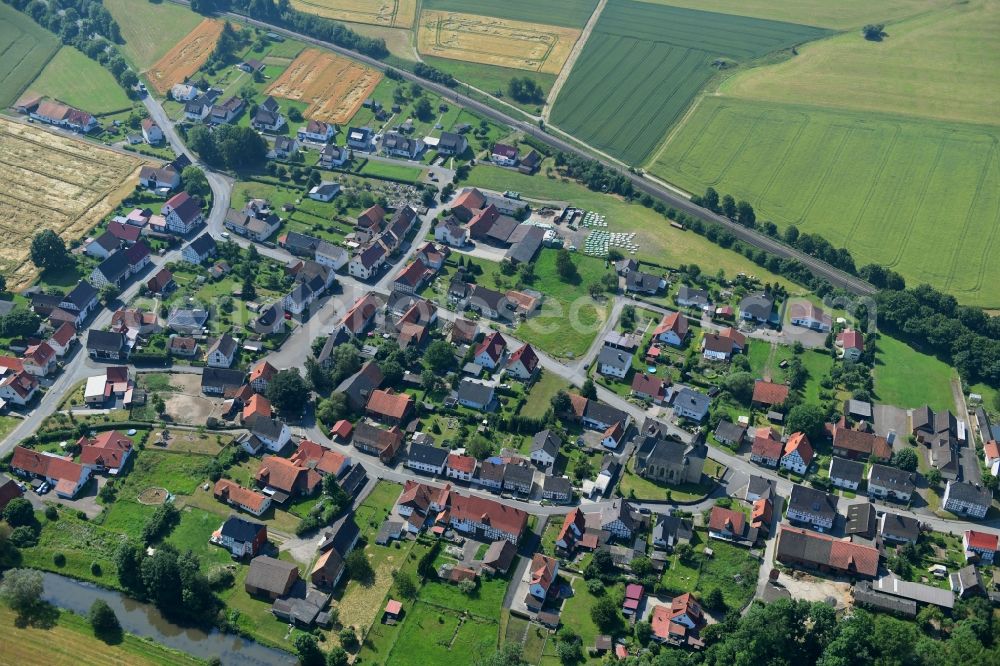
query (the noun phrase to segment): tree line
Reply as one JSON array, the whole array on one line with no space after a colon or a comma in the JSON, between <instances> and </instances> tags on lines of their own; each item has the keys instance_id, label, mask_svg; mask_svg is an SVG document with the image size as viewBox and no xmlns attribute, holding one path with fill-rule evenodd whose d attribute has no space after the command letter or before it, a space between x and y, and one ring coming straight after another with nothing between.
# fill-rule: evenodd
<instances>
[{"instance_id":1,"label":"tree line","mask_svg":"<svg viewBox=\"0 0 1000 666\"><path fill-rule=\"evenodd\" d=\"M384 39L366 37L351 30L340 22L299 11L293 8L287 0L196 0L192 0L191 6L194 11L203 14L231 11L244 14L250 18L282 27L295 32L376 58L383 58L389 55Z\"/></svg>"},{"instance_id":2,"label":"tree line","mask_svg":"<svg viewBox=\"0 0 1000 666\"><path fill-rule=\"evenodd\" d=\"M2 0L7 4L31 17L37 24L56 35L63 44L75 47L110 72L129 97L135 97L135 87L139 82L138 77L121 55L116 45L123 42L118 24L99 0L62 0L58 3L39 0Z\"/></svg>"}]
</instances>

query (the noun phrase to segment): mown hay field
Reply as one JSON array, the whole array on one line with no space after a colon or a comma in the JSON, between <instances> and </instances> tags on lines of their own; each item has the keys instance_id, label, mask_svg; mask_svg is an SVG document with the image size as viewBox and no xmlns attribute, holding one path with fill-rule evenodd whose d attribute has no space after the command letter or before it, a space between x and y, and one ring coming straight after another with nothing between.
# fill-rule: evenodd
<instances>
[{"instance_id":1,"label":"mown hay field","mask_svg":"<svg viewBox=\"0 0 1000 666\"><path fill-rule=\"evenodd\" d=\"M421 54L495 66L554 74L559 74L581 32L572 28L542 25L487 16L439 11L422 11L417 40L418 50Z\"/></svg>"},{"instance_id":2,"label":"mown hay field","mask_svg":"<svg viewBox=\"0 0 1000 666\"><path fill-rule=\"evenodd\" d=\"M14 103L26 88L56 53L60 46L56 37L33 22L30 17L5 4L0 4L0 107L7 107Z\"/></svg>"},{"instance_id":3,"label":"mown hay field","mask_svg":"<svg viewBox=\"0 0 1000 666\"><path fill-rule=\"evenodd\" d=\"M151 86L160 94L165 94L173 85L183 82L200 69L210 56L223 29L223 22L205 18L189 33L152 66L147 72L147 77Z\"/></svg>"},{"instance_id":4,"label":"mown hay field","mask_svg":"<svg viewBox=\"0 0 1000 666\"><path fill-rule=\"evenodd\" d=\"M417 0L291 0L292 7L304 12L342 21L401 28L412 28L416 16Z\"/></svg>"},{"instance_id":5,"label":"mown hay field","mask_svg":"<svg viewBox=\"0 0 1000 666\"><path fill-rule=\"evenodd\" d=\"M30 86L32 92L51 97L95 115L100 115L129 110L132 106L132 102L109 71L74 47L64 45Z\"/></svg>"},{"instance_id":6,"label":"mown hay field","mask_svg":"<svg viewBox=\"0 0 1000 666\"><path fill-rule=\"evenodd\" d=\"M782 228L794 224L802 231L819 233L835 245L850 249L858 266L875 262L900 272L910 284L926 282L955 295L963 303L987 307L1000 307L1000 296L995 287L1000 258L996 251L1000 220L1000 128L940 122L885 115L760 102L717 96L704 98L682 126L670 137L650 171L694 193L710 186L753 203L759 219L772 220Z\"/></svg>"},{"instance_id":7,"label":"mown hay field","mask_svg":"<svg viewBox=\"0 0 1000 666\"><path fill-rule=\"evenodd\" d=\"M799 103L826 107L855 109L972 123L1000 124L1000 38L1000 4L992 0L973 0L886 26L887 37L879 43L867 41L856 30L803 46L796 57L777 64L748 70L726 81L719 89L726 95L766 101Z\"/></svg>"},{"instance_id":8,"label":"mown hay field","mask_svg":"<svg viewBox=\"0 0 1000 666\"><path fill-rule=\"evenodd\" d=\"M382 76L380 72L343 57L314 49L305 49L265 91L269 95L309 103L304 115L308 118L342 125L350 120L375 88Z\"/></svg>"},{"instance_id":9,"label":"mown hay field","mask_svg":"<svg viewBox=\"0 0 1000 666\"><path fill-rule=\"evenodd\" d=\"M876 3L869 0L840 0L833 2L826 0L720 0L641 0L645 2L716 12L798 23L840 30L860 27L869 22L883 22L903 18L952 4L952 0L880 0Z\"/></svg>"},{"instance_id":10,"label":"mown hay field","mask_svg":"<svg viewBox=\"0 0 1000 666\"><path fill-rule=\"evenodd\" d=\"M424 0L422 9L474 14L530 23L582 28L587 22L598 4L598 0L547 0L543 2L536 0L505 0L501 3L494 0Z\"/></svg>"},{"instance_id":11,"label":"mown hay field","mask_svg":"<svg viewBox=\"0 0 1000 666\"><path fill-rule=\"evenodd\" d=\"M631 0L609 0L553 107L549 122L581 139L633 165L641 165L663 139L669 129L685 111L699 91L716 72L713 61L744 62L828 34L826 30L800 25L670 7Z\"/></svg>"},{"instance_id":12,"label":"mown hay field","mask_svg":"<svg viewBox=\"0 0 1000 666\"><path fill-rule=\"evenodd\" d=\"M119 25L123 40L122 50L125 57L140 71L144 71L159 60L175 45L182 41L204 18L185 6L168 2L137 2L133 0L103 0L104 5Z\"/></svg>"},{"instance_id":13,"label":"mown hay field","mask_svg":"<svg viewBox=\"0 0 1000 666\"><path fill-rule=\"evenodd\" d=\"M134 188L140 166L152 162L139 156L124 155L81 140L0 118L0 269L12 289L26 287L36 275L36 270L29 260L30 238L36 231L46 228L54 230L68 242L81 238Z\"/></svg>"}]
</instances>

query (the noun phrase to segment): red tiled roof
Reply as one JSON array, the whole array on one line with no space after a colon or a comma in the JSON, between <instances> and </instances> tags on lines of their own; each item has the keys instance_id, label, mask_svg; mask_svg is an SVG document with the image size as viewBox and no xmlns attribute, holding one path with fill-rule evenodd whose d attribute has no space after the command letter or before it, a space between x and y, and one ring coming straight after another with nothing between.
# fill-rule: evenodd
<instances>
[{"instance_id":1,"label":"red tiled roof","mask_svg":"<svg viewBox=\"0 0 1000 666\"><path fill-rule=\"evenodd\" d=\"M371 394L367 406L367 411L377 415L383 416L398 420L402 420L413 405L413 397L404 393L395 393L390 390L375 389Z\"/></svg>"},{"instance_id":2,"label":"red tiled roof","mask_svg":"<svg viewBox=\"0 0 1000 666\"><path fill-rule=\"evenodd\" d=\"M300 475L305 475L305 483L302 490L309 492L318 485L321 480L320 476L315 471L300 467L287 459L274 456L265 456L255 476L258 482L289 493L294 492L299 484Z\"/></svg>"},{"instance_id":3,"label":"red tiled roof","mask_svg":"<svg viewBox=\"0 0 1000 666\"><path fill-rule=\"evenodd\" d=\"M476 214L470 221L468 225L469 232L474 236L479 236L486 235L500 216L500 211L492 204L485 209Z\"/></svg>"},{"instance_id":4,"label":"red tiled roof","mask_svg":"<svg viewBox=\"0 0 1000 666\"><path fill-rule=\"evenodd\" d=\"M486 201L485 196L477 188L471 188L461 193L455 200L452 208L463 207L472 210L478 210L482 208Z\"/></svg>"},{"instance_id":5,"label":"red tiled roof","mask_svg":"<svg viewBox=\"0 0 1000 666\"><path fill-rule=\"evenodd\" d=\"M730 532L738 536L742 535L746 520L742 512L736 511L719 506L714 506L710 514L709 525L709 529L713 531L724 532L722 531Z\"/></svg>"},{"instance_id":6,"label":"red tiled roof","mask_svg":"<svg viewBox=\"0 0 1000 666\"><path fill-rule=\"evenodd\" d=\"M996 440L988 440L984 445L984 452L987 457L991 458L996 458L1000 457L1000 446Z\"/></svg>"},{"instance_id":7,"label":"red tiled roof","mask_svg":"<svg viewBox=\"0 0 1000 666\"><path fill-rule=\"evenodd\" d=\"M395 278L395 282L401 283L414 289L423 279L428 269L421 259L416 259L409 264L400 271Z\"/></svg>"},{"instance_id":8,"label":"red tiled roof","mask_svg":"<svg viewBox=\"0 0 1000 666\"><path fill-rule=\"evenodd\" d=\"M36 366L41 367L50 362L55 355L55 352L49 344L44 341L39 344L28 347L25 353L25 358L30 359Z\"/></svg>"},{"instance_id":9,"label":"red tiled roof","mask_svg":"<svg viewBox=\"0 0 1000 666\"><path fill-rule=\"evenodd\" d=\"M659 336L664 333L672 331L677 334L679 338L683 339L688 333L688 322L687 317L683 316L680 312L673 312L664 315L660 323L654 330L654 336Z\"/></svg>"},{"instance_id":10,"label":"red tiled roof","mask_svg":"<svg viewBox=\"0 0 1000 666\"><path fill-rule=\"evenodd\" d=\"M52 334L51 339L57 343L60 347L65 347L76 334L76 329L72 324L64 323Z\"/></svg>"},{"instance_id":11,"label":"red tiled roof","mask_svg":"<svg viewBox=\"0 0 1000 666\"><path fill-rule=\"evenodd\" d=\"M783 455L783 446L777 434L771 428L759 428L756 433L750 454L777 460Z\"/></svg>"},{"instance_id":12,"label":"red tiled roof","mask_svg":"<svg viewBox=\"0 0 1000 666\"><path fill-rule=\"evenodd\" d=\"M479 346L475 349L475 356L479 356L484 350L494 362L498 362L507 346L506 342L502 335L498 332L493 332L487 336Z\"/></svg>"},{"instance_id":13,"label":"red tiled roof","mask_svg":"<svg viewBox=\"0 0 1000 666\"><path fill-rule=\"evenodd\" d=\"M386 214L385 210L379 205L376 204L362 212L358 217L358 225L364 228L369 228L377 226L382 223Z\"/></svg>"},{"instance_id":14,"label":"red tiled roof","mask_svg":"<svg viewBox=\"0 0 1000 666\"><path fill-rule=\"evenodd\" d=\"M572 546L572 542L576 539L575 534L571 529L574 524L578 531L583 534L586 528L586 519L579 507L576 507L567 514L556 540L566 542L568 546Z\"/></svg>"},{"instance_id":15,"label":"red tiled roof","mask_svg":"<svg viewBox=\"0 0 1000 666\"><path fill-rule=\"evenodd\" d=\"M620 420L606 429L603 434L603 438L606 439L610 438L617 443L620 442L625 430Z\"/></svg>"},{"instance_id":16,"label":"red tiled roof","mask_svg":"<svg viewBox=\"0 0 1000 666\"><path fill-rule=\"evenodd\" d=\"M261 416L267 418L271 417L272 413L271 403L267 398L260 394L254 394L247 402L242 412L242 417L245 422L254 417Z\"/></svg>"},{"instance_id":17,"label":"red tiled roof","mask_svg":"<svg viewBox=\"0 0 1000 666\"><path fill-rule=\"evenodd\" d=\"M347 457L336 451L326 448L315 442L303 439L296 450L289 458L292 462L302 467L310 467L327 474L338 474L347 461Z\"/></svg>"},{"instance_id":18,"label":"red tiled roof","mask_svg":"<svg viewBox=\"0 0 1000 666\"><path fill-rule=\"evenodd\" d=\"M394 615L398 615L402 610L402 604L398 600L390 599L387 603L385 610L385 612Z\"/></svg>"},{"instance_id":19,"label":"red tiled roof","mask_svg":"<svg viewBox=\"0 0 1000 666\"><path fill-rule=\"evenodd\" d=\"M267 497L261 493L243 487L228 479L221 479L214 485L214 497L221 500L228 498L232 502L239 505L245 506L256 512L260 511Z\"/></svg>"},{"instance_id":20,"label":"red tiled roof","mask_svg":"<svg viewBox=\"0 0 1000 666\"><path fill-rule=\"evenodd\" d=\"M762 380L756 380L751 401L764 404L771 406L783 404L787 400L789 393L789 386L782 384L778 384Z\"/></svg>"},{"instance_id":21,"label":"red tiled roof","mask_svg":"<svg viewBox=\"0 0 1000 666\"><path fill-rule=\"evenodd\" d=\"M344 439L350 436L353 429L352 425L348 420L342 419L337 421L331 429L331 434Z\"/></svg>"},{"instance_id":22,"label":"red tiled roof","mask_svg":"<svg viewBox=\"0 0 1000 666\"><path fill-rule=\"evenodd\" d=\"M249 373L249 381L253 382L258 380L269 381L277 374L277 369L266 360L262 360L255 364Z\"/></svg>"},{"instance_id":23,"label":"red tiled roof","mask_svg":"<svg viewBox=\"0 0 1000 666\"><path fill-rule=\"evenodd\" d=\"M538 584L547 592L555 578L558 564L555 559L540 553L534 553L530 567L532 585Z\"/></svg>"},{"instance_id":24,"label":"red tiled roof","mask_svg":"<svg viewBox=\"0 0 1000 666\"><path fill-rule=\"evenodd\" d=\"M11 356L0 356L0 367L7 368L15 372L22 372L24 369L22 360Z\"/></svg>"},{"instance_id":25,"label":"red tiled roof","mask_svg":"<svg viewBox=\"0 0 1000 666\"><path fill-rule=\"evenodd\" d=\"M513 364L520 361L524 367L529 372L533 372L538 365L539 359L530 344L525 344L510 356L509 365Z\"/></svg>"},{"instance_id":26,"label":"red tiled roof","mask_svg":"<svg viewBox=\"0 0 1000 666\"><path fill-rule=\"evenodd\" d=\"M644 589L642 585L633 583L627 585L625 591L625 599L632 599L641 600L644 593Z\"/></svg>"},{"instance_id":27,"label":"red tiled roof","mask_svg":"<svg viewBox=\"0 0 1000 666\"><path fill-rule=\"evenodd\" d=\"M500 531L520 537L527 525L528 515L525 511L485 498L473 496L463 496L455 494L452 498L451 510L452 516L456 520L487 524Z\"/></svg>"},{"instance_id":28,"label":"red tiled roof","mask_svg":"<svg viewBox=\"0 0 1000 666\"><path fill-rule=\"evenodd\" d=\"M965 536L969 547L985 551L996 551L998 546L998 535L971 530L965 532Z\"/></svg>"},{"instance_id":29,"label":"red tiled roof","mask_svg":"<svg viewBox=\"0 0 1000 666\"><path fill-rule=\"evenodd\" d=\"M656 376L637 372L633 377L631 387L631 391L660 398L665 397L667 388L669 385L669 380L665 380Z\"/></svg>"},{"instance_id":30,"label":"red tiled roof","mask_svg":"<svg viewBox=\"0 0 1000 666\"><path fill-rule=\"evenodd\" d=\"M68 482L76 483L81 477L83 470L81 465L61 457L46 455L21 446L16 446L10 464L12 468L19 469L29 473Z\"/></svg>"},{"instance_id":31,"label":"red tiled roof","mask_svg":"<svg viewBox=\"0 0 1000 666\"><path fill-rule=\"evenodd\" d=\"M850 571L862 575L873 577L878 573L879 550L872 547L840 540L806 529L782 525L778 545L778 554L779 560L786 551L782 543L787 539L792 539L791 543L787 548L792 557L836 568L841 571ZM822 548L812 548L805 544L810 541L815 542L828 542L829 552Z\"/></svg>"},{"instance_id":32,"label":"red tiled roof","mask_svg":"<svg viewBox=\"0 0 1000 666\"><path fill-rule=\"evenodd\" d=\"M477 459L471 456L456 454L449 454L447 460L447 467L462 473L470 474L475 470Z\"/></svg>"},{"instance_id":33,"label":"red tiled roof","mask_svg":"<svg viewBox=\"0 0 1000 666\"><path fill-rule=\"evenodd\" d=\"M773 505L769 498L760 498L754 502L752 509L751 520L751 526L759 528L767 528L771 525L772 517Z\"/></svg>"},{"instance_id":34,"label":"red tiled roof","mask_svg":"<svg viewBox=\"0 0 1000 666\"><path fill-rule=\"evenodd\" d=\"M864 344L863 334L857 330L847 329L837 335L837 340L844 349L854 349L863 350Z\"/></svg>"},{"instance_id":35,"label":"red tiled roof","mask_svg":"<svg viewBox=\"0 0 1000 666\"><path fill-rule=\"evenodd\" d=\"M887 459L891 457L891 448L888 444L886 439L875 434L852 429L848 427L839 425L834 429L833 448L869 455L882 459Z\"/></svg>"},{"instance_id":36,"label":"red tiled roof","mask_svg":"<svg viewBox=\"0 0 1000 666\"><path fill-rule=\"evenodd\" d=\"M108 232L117 239L135 243L139 239L141 232L141 228L131 224L123 224L119 222L111 221L108 225Z\"/></svg>"},{"instance_id":37,"label":"red tiled roof","mask_svg":"<svg viewBox=\"0 0 1000 666\"><path fill-rule=\"evenodd\" d=\"M812 447L805 434L801 432L796 432L790 436L784 447L784 456L797 451L806 465L810 464L814 454Z\"/></svg>"}]
</instances>

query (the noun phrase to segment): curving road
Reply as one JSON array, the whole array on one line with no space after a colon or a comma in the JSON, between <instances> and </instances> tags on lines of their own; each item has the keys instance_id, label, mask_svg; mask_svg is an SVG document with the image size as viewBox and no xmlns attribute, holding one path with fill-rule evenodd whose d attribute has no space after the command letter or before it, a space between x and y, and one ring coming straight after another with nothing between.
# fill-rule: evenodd
<instances>
[{"instance_id":1,"label":"curving road","mask_svg":"<svg viewBox=\"0 0 1000 666\"><path fill-rule=\"evenodd\" d=\"M741 241L780 257L794 259L806 266L816 275L822 277L835 286L857 295L870 296L877 291L873 285L793 248L766 235L739 225L724 217L694 204L676 191L623 169L621 165L603 157L595 158L592 152L551 134L531 123L522 121L448 87L422 78L405 70L397 69L403 79L417 83L454 103L472 110L483 116L522 132L560 151L591 159L629 179L636 190L643 192L688 215L723 226ZM225 12L224 15L291 38L336 52L383 71L391 67L379 60L339 46L233 12ZM190 4L184 0L171 0L179 4Z\"/></svg>"}]
</instances>

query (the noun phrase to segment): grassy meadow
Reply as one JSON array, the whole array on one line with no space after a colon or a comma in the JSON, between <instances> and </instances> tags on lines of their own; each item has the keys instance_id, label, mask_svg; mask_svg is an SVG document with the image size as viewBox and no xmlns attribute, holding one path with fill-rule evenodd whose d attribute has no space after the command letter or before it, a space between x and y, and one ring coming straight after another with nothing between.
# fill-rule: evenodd
<instances>
[{"instance_id":1,"label":"grassy meadow","mask_svg":"<svg viewBox=\"0 0 1000 666\"><path fill-rule=\"evenodd\" d=\"M554 106L550 118L552 123L577 137L634 165L642 164L688 107L699 91L717 73L712 62L740 63L826 35L826 30L801 25L677 8L631 0L609 0Z\"/></svg>"},{"instance_id":2,"label":"grassy meadow","mask_svg":"<svg viewBox=\"0 0 1000 666\"><path fill-rule=\"evenodd\" d=\"M0 85L0 107L6 107L13 104L59 49L58 39L46 30L38 25L28 16L5 4L0 4Z\"/></svg>"},{"instance_id":3,"label":"grassy meadow","mask_svg":"<svg viewBox=\"0 0 1000 666\"><path fill-rule=\"evenodd\" d=\"M1000 3L983 0L972 0L886 26L887 37L881 42L866 41L856 30L800 47L798 56L783 62L742 72L721 85L720 92L728 96L774 102L791 103L913 116L966 123L998 124L997 108L1000 103L1000 67L983 66L984 62L1000 63Z\"/></svg>"},{"instance_id":4,"label":"grassy meadow","mask_svg":"<svg viewBox=\"0 0 1000 666\"><path fill-rule=\"evenodd\" d=\"M906 408L917 408L928 404L935 410L955 409L954 400L950 385L953 374L952 368L935 357L919 352L903 342L882 334L877 341L875 376L875 393L879 402Z\"/></svg>"},{"instance_id":5,"label":"grassy meadow","mask_svg":"<svg viewBox=\"0 0 1000 666\"><path fill-rule=\"evenodd\" d=\"M63 46L49 62L31 86L32 91L54 98L95 115L101 115L124 110L131 108L132 102L109 71L74 47Z\"/></svg>"},{"instance_id":6,"label":"grassy meadow","mask_svg":"<svg viewBox=\"0 0 1000 666\"><path fill-rule=\"evenodd\" d=\"M951 4L948 0L880 0L876 3L869 0L840 0L836 3L825 0L782 0L778 2L771 0L641 0L651 3L774 20L818 26L838 30L857 28L869 22L895 20Z\"/></svg>"},{"instance_id":7,"label":"grassy meadow","mask_svg":"<svg viewBox=\"0 0 1000 666\"><path fill-rule=\"evenodd\" d=\"M501 93L501 97L505 101L534 114L541 106L537 104L523 104L510 97L507 92L509 81L513 78L529 78L539 85L546 96L556 80L556 75L484 64L480 63L469 63L461 61L425 55L421 57L424 62L450 74L463 83L470 85L489 94Z\"/></svg>"},{"instance_id":8,"label":"grassy meadow","mask_svg":"<svg viewBox=\"0 0 1000 666\"><path fill-rule=\"evenodd\" d=\"M900 272L912 285L924 281L955 295L965 304L984 306L1000 305L989 278L998 268L997 254L991 250L1000 225L1000 192L989 184L1000 180L1000 128L947 123L890 116L706 96L683 126L673 135L652 167L654 173L695 193L710 185L720 191L752 202L760 219L772 220L780 227L796 224L802 231L819 233L835 245L850 248L858 266L875 262Z\"/></svg>"},{"instance_id":9,"label":"grassy meadow","mask_svg":"<svg viewBox=\"0 0 1000 666\"><path fill-rule=\"evenodd\" d=\"M154 2L130 0L105 0L104 5L119 24L124 42L122 49L124 55L139 71L144 71L156 62L200 23L202 17L183 6L169 2Z\"/></svg>"}]
</instances>

